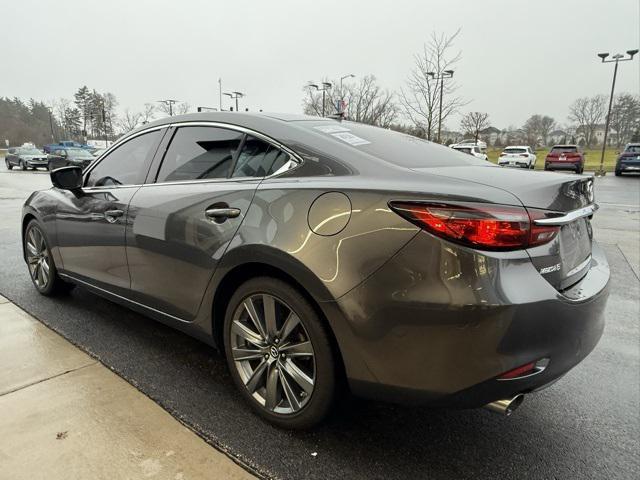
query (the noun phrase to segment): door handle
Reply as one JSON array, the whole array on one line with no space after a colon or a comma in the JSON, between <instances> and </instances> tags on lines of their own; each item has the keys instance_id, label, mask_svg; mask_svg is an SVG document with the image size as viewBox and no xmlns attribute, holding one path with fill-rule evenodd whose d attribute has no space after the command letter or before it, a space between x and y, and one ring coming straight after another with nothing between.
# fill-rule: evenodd
<instances>
[{"instance_id":1,"label":"door handle","mask_svg":"<svg viewBox=\"0 0 640 480\"><path fill-rule=\"evenodd\" d=\"M223 223L226 219L231 218L236 218L241 214L241 210L237 208L210 208L205 211L206 217L213 220L217 223Z\"/></svg>"},{"instance_id":2,"label":"door handle","mask_svg":"<svg viewBox=\"0 0 640 480\"><path fill-rule=\"evenodd\" d=\"M123 210L116 209L114 210L108 210L104 212L104 216L106 220L110 223L112 223L116 222L117 218L123 216L124 212Z\"/></svg>"}]
</instances>

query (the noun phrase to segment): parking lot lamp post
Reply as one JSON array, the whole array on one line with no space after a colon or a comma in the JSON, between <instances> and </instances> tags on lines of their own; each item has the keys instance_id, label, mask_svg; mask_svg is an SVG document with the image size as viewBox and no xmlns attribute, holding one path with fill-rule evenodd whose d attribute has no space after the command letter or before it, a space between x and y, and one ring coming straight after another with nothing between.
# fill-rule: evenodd
<instances>
[{"instance_id":1,"label":"parking lot lamp post","mask_svg":"<svg viewBox=\"0 0 640 480\"><path fill-rule=\"evenodd\" d=\"M343 108L344 102L343 81L346 78L355 78L355 74L346 74L348 75L341 76L340 79L340 85L341 105L341 110L339 113L342 115L344 113Z\"/></svg>"},{"instance_id":2,"label":"parking lot lamp post","mask_svg":"<svg viewBox=\"0 0 640 480\"><path fill-rule=\"evenodd\" d=\"M164 100L160 100L156 101L159 103L163 103L169 107L169 115L172 116L173 114L173 108L172 110L173 104L177 103L178 100L172 99L165 99Z\"/></svg>"},{"instance_id":3,"label":"parking lot lamp post","mask_svg":"<svg viewBox=\"0 0 640 480\"><path fill-rule=\"evenodd\" d=\"M624 61L630 61L638 53L638 49L626 51L628 58L623 58L623 54L616 54L611 57L611 59L607 60L609 53L599 53L598 55L601 59L601 63L615 63L608 110L605 122L605 127L601 155L600 166L599 170L595 172L595 176L605 176L606 172L604 170L604 158L610 121L612 105L614 95L615 85L617 75L618 63Z\"/></svg>"},{"instance_id":4,"label":"parking lot lamp post","mask_svg":"<svg viewBox=\"0 0 640 480\"><path fill-rule=\"evenodd\" d=\"M238 99L244 97L245 95L243 92L235 91L231 92L226 92L222 94L226 95L230 97L230 99L235 99L235 107L236 107L235 111L237 112L239 110Z\"/></svg>"},{"instance_id":5,"label":"parking lot lamp post","mask_svg":"<svg viewBox=\"0 0 640 480\"><path fill-rule=\"evenodd\" d=\"M441 141L442 114L443 98L443 92L444 80L448 78L453 78L454 70L446 70L437 76L435 72L428 72L427 75L431 76L435 80L439 80L440 82L439 112L438 131L437 142L440 143Z\"/></svg>"},{"instance_id":6,"label":"parking lot lamp post","mask_svg":"<svg viewBox=\"0 0 640 480\"><path fill-rule=\"evenodd\" d=\"M325 98L326 91L332 87L332 84L329 82L322 82L323 88L320 88L319 85L312 83L308 84L308 87L312 87L316 89L318 91L322 91L322 117L325 117Z\"/></svg>"}]
</instances>

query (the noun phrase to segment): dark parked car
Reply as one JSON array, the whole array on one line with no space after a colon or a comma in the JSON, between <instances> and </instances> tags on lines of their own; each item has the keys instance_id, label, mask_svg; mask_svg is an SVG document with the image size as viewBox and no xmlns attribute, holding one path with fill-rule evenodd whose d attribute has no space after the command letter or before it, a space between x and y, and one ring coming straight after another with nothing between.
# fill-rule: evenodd
<instances>
[{"instance_id":1,"label":"dark parked car","mask_svg":"<svg viewBox=\"0 0 640 480\"><path fill-rule=\"evenodd\" d=\"M88 150L79 148L58 148L53 150L51 154L48 157L48 168L50 170L64 166L78 166L85 169L95 158Z\"/></svg>"},{"instance_id":2,"label":"dark parked car","mask_svg":"<svg viewBox=\"0 0 640 480\"><path fill-rule=\"evenodd\" d=\"M34 147L16 147L12 148L9 148L5 157L5 164L8 170L12 170L14 166L23 170L30 168L34 170L40 167L48 168L48 164L47 155L40 150Z\"/></svg>"},{"instance_id":3,"label":"dark parked car","mask_svg":"<svg viewBox=\"0 0 640 480\"><path fill-rule=\"evenodd\" d=\"M602 335L609 270L606 258L592 238L590 219L595 210L592 178L502 168L418 138L380 128L313 117L218 112L178 116L148 124L121 139L84 172L73 166L52 171L53 189L33 193L24 205L22 224L24 255L36 290L47 296L79 285L219 347L225 354L234 382L255 411L277 425L293 428L311 427L328 414L342 384L358 395L405 403L463 407L487 406L508 415L526 395L556 381L588 355Z\"/></svg>"},{"instance_id":4,"label":"dark parked car","mask_svg":"<svg viewBox=\"0 0 640 480\"><path fill-rule=\"evenodd\" d=\"M579 174L583 173L584 169L584 153L582 153L576 145L554 145L545 159L545 170L572 170Z\"/></svg>"},{"instance_id":5,"label":"dark parked car","mask_svg":"<svg viewBox=\"0 0 640 480\"><path fill-rule=\"evenodd\" d=\"M625 172L640 172L640 143L630 143L625 146L624 151L619 154L616 164L615 171L615 175L618 176Z\"/></svg>"}]
</instances>

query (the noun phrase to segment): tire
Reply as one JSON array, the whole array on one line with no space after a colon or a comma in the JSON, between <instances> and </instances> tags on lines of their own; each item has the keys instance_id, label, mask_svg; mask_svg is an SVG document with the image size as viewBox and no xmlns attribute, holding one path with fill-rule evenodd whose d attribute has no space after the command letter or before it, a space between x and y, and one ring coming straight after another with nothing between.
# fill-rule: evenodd
<instances>
[{"instance_id":1,"label":"tire","mask_svg":"<svg viewBox=\"0 0 640 480\"><path fill-rule=\"evenodd\" d=\"M12 170L13 169L13 165L11 165L11 164L6 158L5 160L6 166L8 170Z\"/></svg>"},{"instance_id":2,"label":"tire","mask_svg":"<svg viewBox=\"0 0 640 480\"><path fill-rule=\"evenodd\" d=\"M44 233L38 222L35 219L30 221L25 230L23 241L23 250L32 282L38 292L45 296L53 296L69 292L75 285L63 281L59 276ZM38 258L37 264L33 259Z\"/></svg>"},{"instance_id":3,"label":"tire","mask_svg":"<svg viewBox=\"0 0 640 480\"><path fill-rule=\"evenodd\" d=\"M227 362L232 378L244 398L260 416L276 426L289 429L306 429L318 424L327 416L336 399L338 379L336 362L327 328L313 307L299 291L284 281L270 277L257 277L242 284L232 296L227 307L224 324L224 345ZM270 330L265 319L265 304L275 304L273 310L274 325ZM249 313L250 308L258 318L258 324L254 323ZM294 312L297 317L291 317L287 312ZM237 355L244 355L251 358L241 358ZM292 318L300 320L293 324ZM270 396L268 386L272 386Z\"/></svg>"},{"instance_id":4,"label":"tire","mask_svg":"<svg viewBox=\"0 0 640 480\"><path fill-rule=\"evenodd\" d=\"M578 167L576 170L576 172L579 176L580 175L583 173L584 169L583 165L582 167Z\"/></svg>"},{"instance_id":5,"label":"tire","mask_svg":"<svg viewBox=\"0 0 640 480\"><path fill-rule=\"evenodd\" d=\"M26 171L27 170L26 163L25 165L24 161L20 160L19 163L19 165L22 171Z\"/></svg>"},{"instance_id":6,"label":"tire","mask_svg":"<svg viewBox=\"0 0 640 480\"><path fill-rule=\"evenodd\" d=\"M615 172L615 176L622 176L622 172L621 171L616 169Z\"/></svg>"}]
</instances>

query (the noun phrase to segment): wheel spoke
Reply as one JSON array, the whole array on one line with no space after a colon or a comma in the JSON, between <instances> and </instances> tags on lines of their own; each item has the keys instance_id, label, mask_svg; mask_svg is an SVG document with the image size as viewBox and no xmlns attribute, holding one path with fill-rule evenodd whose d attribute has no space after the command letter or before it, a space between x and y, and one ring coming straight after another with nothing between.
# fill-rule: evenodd
<instances>
[{"instance_id":1,"label":"wheel spoke","mask_svg":"<svg viewBox=\"0 0 640 480\"><path fill-rule=\"evenodd\" d=\"M46 278L48 278L49 274L49 266L47 261L46 258L43 257L41 260L41 266L43 270L43 272Z\"/></svg>"},{"instance_id":2,"label":"wheel spoke","mask_svg":"<svg viewBox=\"0 0 640 480\"><path fill-rule=\"evenodd\" d=\"M281 341L284 341L300 322L298 316L291 310L281 329L280 334Z\"/></svg>"},{"instance_id":3,"label":"wheel spoke","mask_svg":"<svg viewBox=\"0 0 640 480\"><path fill-rule=\"evenodd\" d=\"M244 307L248 314L253 324L260 335L265 341L268 337L259 315L256 310L252 298L248 298L243 303Z\"/></svg>"},{"instance_id":4,"label":"wheel spoke","mask_svg":"<svg viewBox=\"0 0 640 480\"><path fill-rule=\"evenodd\" d=\"M310 341L305 341L303 342L295 343L291 343L281 346L280 349L281 352L285 352L290 357L306 357L313 356L313 349Z\"/></svg>"},{"instance_id":5,"label":"wheel spoke","mask_svg":"<svg viewBox=\"0 0 640 480\"><path fill-rule=\"evenodd\" d=\"M278 399L278 386L279 374L276 362L272 362L270 366L268 371L266 384L265 407L269 410L274 410L277 405Z\"/></svg>"},{"instance_id":6,"label":"wheel spoke","mask_svg":"<svg viewBox=\"0 0 640 480\"><path fill-rule=\"evenodd\" d=\"M290 375L293 380L308 394L311 394L313 387L313 380L306 375L292 360L288 359L282 364L286 373Z\"/></svg>"},{"instance_id":7,"label":"wheel spoke","mask_svg":"<svg viewBox=\"0 0 640 480\"><path fill-rule=\"evenodd\" d=\"M30 241L28 241L26 245L27 247L28 253L33 256L35 256L39 253L38 252L35 246L32 242L32 240Z\"/></svg>"},{"instance_id":8,"label":"wheel spoke","mask_svg":"<svg viewBox=\"0 0 640 480\"><path fill-rule=\"evenodd\" d=\"M268 338L273 339L277 334L276 318L275 307L275 303L274 298L270 295L262 295L264 315L266 327L266 331Z\"/></svg>"},{"instance_id":9,"label":"wheel spoke","mask_svg":"<svg viewBox=\"0 0 640 480\"><path fill-rule=\"evenodd\" d=\"M243 324L238 320L234 320L232 326L232 332L246 340L248 342L261 348L264 344L264 339L257 333L253 331L248 327Z\"/></svg>"},{"instance_id":10,"label":"wheel spoke","mask_svg":"<svg viewBox=\"0 0 640 480\"><path fill-rule=\"evenodd\" d=\"M253 372L251 376L245 384L246 388L248 389L250 393L254 393L258 387L266 371L268 366L268 362L264 359L257 367Z\"/></svg>"},{"instance_id":11,"label":"wheel spoke","mask_svg":"<svg viewBox=\"0 0 640 480\"><path fill-rule=\"evenodd\" d=\"M36 275L37 283L41 286L45 283L43 278L42 269L41 263L39 262L36 267Z\"/></svg>"},{"instance_id":12,"label":"wheel spoke","mask_svg":"<svg viewBox=\"0 0 640 480\"><path fill-rule=\"evenodd\" d=\"M298 399L283 371L279 369L279 376L282 387L285 395L288 401L291 408L294 412L300 410L300 403Z\"/></svg>"},{"instance_id":13,"label":"wheel spoke","mask_svg":"<svg viewBox=\"0 0 640 480\"><path fill-rule=\"evenodd\" d=\"M240 361L253 360L263 358L264 353L260 350L238 347L234 347L236 348L232 348L232 355L235 361Z\"/></svg>"}]
</instances>

